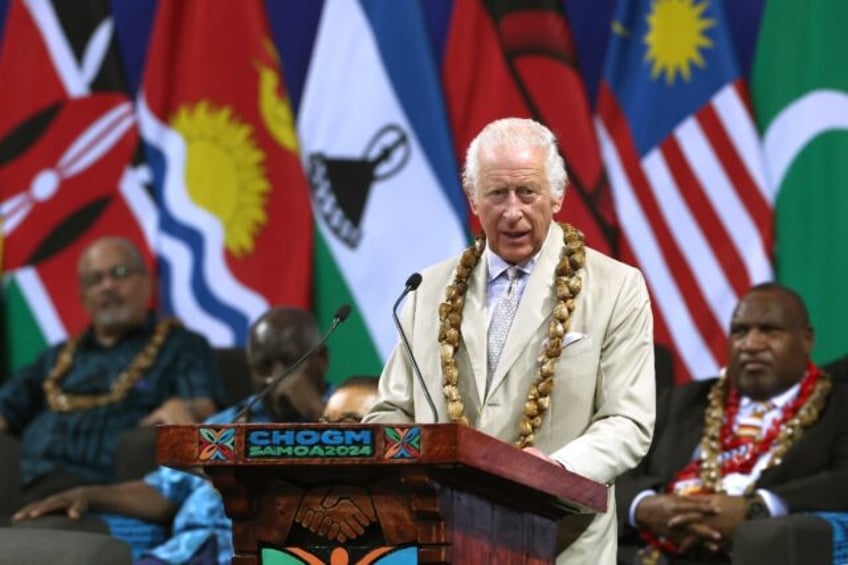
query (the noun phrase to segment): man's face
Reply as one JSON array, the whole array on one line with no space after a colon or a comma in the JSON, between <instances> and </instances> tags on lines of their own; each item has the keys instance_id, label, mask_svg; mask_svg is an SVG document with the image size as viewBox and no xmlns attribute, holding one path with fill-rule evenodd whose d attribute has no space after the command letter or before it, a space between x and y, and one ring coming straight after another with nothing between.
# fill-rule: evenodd
<instances>
[{"instance_id":1,"label":"man's face","mask_svg":"<svg viewBox=\"0 0 848 565\"><path fill-rule=\"evenodd\" d=\"M248 356L251 360L251 368L254 392L259 393L272 382L275 377L290 369L310 348L310 344L305 341L300 333L300 326L290 321L283 321L279 319L274 321L260 320L252 330L248 351ZM277 384L264 398L264 406L273 420L280 422L306 420L318 420L324 407L323 396L325 388L323 377L328 362L326 350L317 353Z\"/></svg>"},{"instance_id":2,"label":"man's face","mask_svg":"<svg viewBox=\"0 0 848 565\"><path fill-rule=\"evenodd\" d=\"M812 345L812 330L804 324L797 306L786 294L777 290L753 291L745 296L733 314L728 341L728 366L729 376L736 385L741 393L756 400L766 400L786 390L800 380L805 371Z\"/></svg>"},{"instance_id":3,"label":"man's face","mask_svg":"<svg viewBox=\"0 0 848 565\"><path fill-rule=\"evenodd\" d=\"M540 146L518 150L501 147L482 150L479 159L478 183L476 194L470 201L471 211L479 218L491 249L509 263L519 264L535 255L543 244L554 214L561 209L562 199L553 198L545 172L544 164L545 152Z\"/></svg>"},{"instance_id":4,"label":"man's face","mask_svg":"<svg viewBox=\"0 0 848 565\"><path fill-rule=\"evenodd\" d=\"M152 290L149 274L132 262L132 258L124 247L119 244L107 241L93 244L86 251L80 262L79 277L80 291L83 304L90 316L95 333L99 337L105 336L119 337L129 330L142 324L145 317Z\"/></svg>"}]
</instances>

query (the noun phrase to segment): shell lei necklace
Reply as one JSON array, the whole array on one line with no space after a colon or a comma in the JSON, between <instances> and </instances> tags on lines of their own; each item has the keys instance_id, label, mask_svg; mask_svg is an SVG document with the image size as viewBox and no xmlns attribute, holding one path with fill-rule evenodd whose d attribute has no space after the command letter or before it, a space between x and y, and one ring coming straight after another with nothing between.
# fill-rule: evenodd
<instances>
[{"instance_id":1,"label":"shell lei necklace","mask_svg":"<svg viewBox=\"0 0 848 565\"><path fill-rule=\"evenodd\" d=\"M135 356L128 368L121 372L110 388L109 392L102 394L66 394L60 387L60 382L73 364L73 359L80 341L80 337L70 339L59 353L56 364L42 385L50 409L57 412L69 412L103 406L120 402L127 396L130 390L153 364L170 330L181 325L175 318L167 318L158 322L150 339L143 349Z\"/></svg>"},{"instance_id":2,"label":"shell lei necklace","mask_svg":"<svg viewBox=\"0 0 848 565\"><path fill-rule=\"evenodd\" d=\"M576 275L585 263L585 246L583 233L567 223L560 223L563 233L563 247L555 273L554 286L557 301L554 307L547 337L538 360L539 368L538 376L529 388L523 416L519 424L519 436L515 443L518 448L534 446L536 434L549 407L556 363L562 351L562 340L568 330L571 315L576 305L576 299L582 288L582 280ZM479 233L473 243L462 254L452 282L445 290L445 301L439 305L439 336L440 358L443 377L443 390L450 420L455 423L469 424L464 412L464 407L458 386L459 376L455 355L462 338L461 331L465 296L471 271L477 266L485 248L485 234Z\"/></svg>"},{"instance_id":3,"label":"shell lei necklace","mask_svg":"<svg viewBox=\"0 0 848 565\"><path fill-rule=\"evenodd\" d=\"M780 415L762 438L740 459L732 457L720 463L720 454L736 447L733 427L739 407L739 394L735 387L728 387L726 372L722 374L709 393L709 403L705 416L704 434L701 441L702 457L692 463L679 475L698 474L702 487L711 492L722 492L722 476L735 472L749 473L759 458L771 451L770 458L764 470L780 464L787 451L803 434L804 430L814 424L818 419L832 385L830 379L817 367L810 363L800 385L800 390L795 400L784 407Z\"/></svg>"}]
</instances>

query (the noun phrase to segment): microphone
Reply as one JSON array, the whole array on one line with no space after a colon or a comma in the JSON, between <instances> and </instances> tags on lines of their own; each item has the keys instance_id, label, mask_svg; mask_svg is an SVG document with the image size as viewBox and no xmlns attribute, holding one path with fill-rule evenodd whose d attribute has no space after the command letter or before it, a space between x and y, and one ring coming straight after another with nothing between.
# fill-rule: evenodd
<instances>
[{"instance_id":1,"label":"microphone","mask_svg":"<svg viewBox=\"0 0 848 565\"><path fill-rule=\"evenodd\" d=\"M234 423L241 419L250 409L255 403L263 399L286 377L291 374L323 347L338 326L347 319L351 312L351 306L348 304L344 304L336 310L330 326L327 331L319 342L300 357L282 372L272 378L262 391L251 399L236 415L230 423Z\"/></svg>"},{"instance_id":2,"label":"microphone","mask_svg":"<svg viewBox=\"0 0 848 565\"><path fill-rule=\"evenodd\" d=\"M439 422L438 414L435 405L426 385L422 374L397 314L397 310L400 303L409 293L414 291L418 288L422 281L422 276L416 272L409 276L407 280L403 291L394 304L392 315L393 319L398 331L403 345L428 404L435 423Z\"/></svg>"}]
</instances>

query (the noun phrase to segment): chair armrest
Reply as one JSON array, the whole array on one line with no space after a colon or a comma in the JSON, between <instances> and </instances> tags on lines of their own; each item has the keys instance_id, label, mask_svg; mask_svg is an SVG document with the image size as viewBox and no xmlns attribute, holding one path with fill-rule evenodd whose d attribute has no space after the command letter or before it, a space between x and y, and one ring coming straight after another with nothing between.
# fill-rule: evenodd
<instances>
[{"instance_id":1,"label":"chair armrest","mask_svg":"<svg viewBox=\"0 0 848 565\"><path fill-rule=\"evenodd\" d=\"M0 565L41 565L49 563L72 565L106 564L115 565L132 565L130 546L123 542L106 534L70 531L20 528L0 528L0 546L3 550L0 554Z\"/></svg>"}]
</instances>

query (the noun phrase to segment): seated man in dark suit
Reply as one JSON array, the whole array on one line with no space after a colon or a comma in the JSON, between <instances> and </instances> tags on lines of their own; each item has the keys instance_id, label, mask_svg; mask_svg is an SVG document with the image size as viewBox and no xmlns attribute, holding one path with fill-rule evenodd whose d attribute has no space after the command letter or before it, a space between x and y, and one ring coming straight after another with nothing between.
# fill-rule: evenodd
<instances>
[{"instance_id":1,"label":"seated man in dark suit","mask_svg":"<svg viewBox=\"0 0 848 565\"><path fill-rule=\"evenodd\" d=\"M774 283L754 286L737 305L732 317L727 346L728 366L718 379L692 382L669 391L658 401L657 426L651 449L639 467L621 477L616 484L620 528L619 559L620 563L729 562L734 550L734 533L744 522L804 512L848 509L848 391L843 383L834 381L809 360L814 337L805 305L797 293Z\"/></svg>"}]
</instances>

